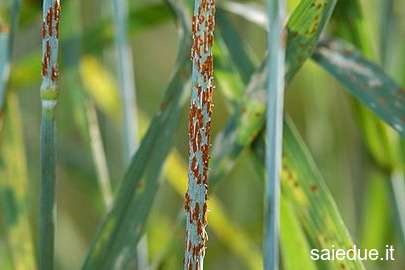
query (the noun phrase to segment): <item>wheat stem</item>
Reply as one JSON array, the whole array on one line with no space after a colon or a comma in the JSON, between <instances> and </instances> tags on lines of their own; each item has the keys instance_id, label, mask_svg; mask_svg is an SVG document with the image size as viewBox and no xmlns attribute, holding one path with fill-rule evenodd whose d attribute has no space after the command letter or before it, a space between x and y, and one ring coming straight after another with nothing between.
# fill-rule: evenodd
<instances>
[{"instance_id":1,"label":"wheat stem","mask_svg":"<svg viewBox=\"0 0 405 270\"><path fill-rule=\"evenodd\" d=\"M279 242L280 180L281 168L282 146L283 113L285 61L285 38L283 28L285 9L285 4L283 0L268 0L268 7L269 26L268 43L268 80L267 103L266 140L266 182L265 205L265 227L264 250L264 268L267 270L275 270L279 269Z\"/></svg>"},{"instance_id":2,"label":"wheat stem","mask_svg":"<svg viewBox=\"0 0 405 270\"><path fill-rule=\"evenodd\" d=\"M133 65L131 48L130 48L127 36L128 10L126 0L113 0L114 15L113 18L114 18L116 30L115 41L117 49L117 63L120 86L124 111L123 115L124 119L124 128L125 144L124 148L126 152L125 158L127 164L137 148L136 138L137 136L137 125L136 110L135 91L136 91Z\"/></svg>"},{"instance_id":3,"label":"wheat stem","mask_svg":"<svg viewBox=\"0 0 405 270\"><path fill-rule=\"evenodd\" d=\"M186 245L184 265L184 269L189 270L202 270L204 260L207 238L206 228L207 224L207 219L208 173L209 150L210 146L211 115L213 106L212 97L214 88L212 47L214 38L215 14L215 0L196 0L195 3L192 25L193 41L191 57L193 66L192 71L192 89L188 131L189 133L189 169L188 189L185 195L186 225Z\"/></svg>"},{"instance_id":4,"label":"wheat stem","mask_svg":"<svg viewBox=\"0 0 405 270\"><path fill-rule=\"evenodd\" d=\"M60 0L43 0L43 19L41 31L42 41L42 73L41 96L42 109L41 130L41 182L39 224L39 269L44 270L49 270L53 269L54 250L54 230L55 208L55 110L58 98L58 92L56 82L58 78L58 66L57 61L58 57L60 9Z\"/></svg>"}]
</instances>

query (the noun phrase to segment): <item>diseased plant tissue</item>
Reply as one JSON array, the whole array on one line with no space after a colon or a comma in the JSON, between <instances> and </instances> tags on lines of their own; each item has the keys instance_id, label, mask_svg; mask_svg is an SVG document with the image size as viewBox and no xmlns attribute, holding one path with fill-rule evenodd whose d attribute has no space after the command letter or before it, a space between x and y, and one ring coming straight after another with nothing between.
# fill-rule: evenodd
<instances>
[{"instance_id":1,"label":"diseased plant tissue","mask_svg":"<svg viewBox=\"0 0 405 270\"><path fill-rule=\"evenodd\" d=\"M208 238L206 233L207 217L208 166L209 158L212 105L212 97L214 88L212 47L214 38L215 14L215 1L211 0L196 0L192 24L193 42L191 56L193 65L192 84L192 91L188 130L189 134L189 175L188 190L185 196L186 224L186 246L184 268L188 270L198 270L203 269L203 262Z\"/></svg>"}]
</instances>

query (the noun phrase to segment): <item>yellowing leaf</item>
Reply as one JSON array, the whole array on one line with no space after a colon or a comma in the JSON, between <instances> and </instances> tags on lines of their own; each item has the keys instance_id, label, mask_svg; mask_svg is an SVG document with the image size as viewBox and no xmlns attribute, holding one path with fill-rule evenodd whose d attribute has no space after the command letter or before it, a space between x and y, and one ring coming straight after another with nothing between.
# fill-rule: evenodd
<instances>
[{"instance_id":1,"label":"yellowing leaf","mask_svg":"<svg viewBox=\"0 0 405 270\"><path fill-rule=\"evenodd\" d=\"M88 93L94 100L99 108L105 113L109 116L115 119L119 118L120 112L120 101L117 88L116 83L110 74L95 57L91 56L86 56L81 59L80 64L80 74L85 88Z\"/></svg>"}]
</instances>

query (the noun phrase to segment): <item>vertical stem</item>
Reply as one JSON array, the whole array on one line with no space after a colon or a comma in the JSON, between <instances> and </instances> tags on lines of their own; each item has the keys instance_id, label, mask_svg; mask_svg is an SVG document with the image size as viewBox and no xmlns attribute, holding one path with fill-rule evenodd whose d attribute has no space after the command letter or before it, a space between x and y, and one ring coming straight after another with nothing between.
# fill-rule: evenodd
<instances>
[{"instance_id":1,"label":"vertical stem","mask_svg":"<svg viewBox=\"0 0 405 270\"><path fill-rule=\"evenodd\" d=\"M107 210L111 208L113 200L113 196L111 186L107 162L105 157L105 153L103 144L100 132L97 114L94 103L89 100L86 105L86 112L88 121L90 137L90 141L93 158L96 169L101 190L103 199Z\"/></svg>"},{"instance_id":2,"label":"vertical stem","mask_svg":"<svg viewBox=\"0 0 405 270\"><path fill-rule=\"evenodd\" d=\"M114 0L113 3L114 12L113 17L115 21L116 31L116 43L118 55L118 68L119 78L122 100L124 108L123 118L124 126L124 137L125 165L128 165L133 154L135 153L137 146L136 138L137 138L136 98L135 91L136 91L132 55L127 36L128 13L127 0ZM137 253L136 260L138 269L146 270L149 269L148 262L147 240L145 235L140 241L137 248Z\"/></svg>"},{"instance_id":3,"label":"vertical stem","mask_svg":"<svg viewBox=\"0 0 405 270\"><path fill-rule=\"evenodd\" d=\"M54 137L55 127L54 110L45 108L42 110L41 133L41 180L40 203L39 232L39 269L53 269L54 243L54 223L55 215L54 211L55 203L54 205L55 171L55 154L54 143L55 145Z\"/></svg>"},{"instance_id":4,"label":"vertical stem","mask_svg":"<svg viewBox=\"0 0 405 270\"><path fill-rule=\"evenodd\" d=\"M11 15L10 26L8 30L6 25L4 31L1 24L0 27L0 130L1 128L1 114L4 110L4 108L6 97L6 90L10 72L10 65L12 56L14 39L17 29L20 10L21 3L20 0L13 0L11 7Z\"/></svg>"},{"instance_id":5,"label":"vertical stem","mask_svg":"<svg viewBox=\"0 0 405 270\"><path fill-rule=\"evenodd\" d=\"M58 67L57 62L58 54L60 10L60 0L43 0L43 20L41 29L42 45L42 72L41 97L42 109L41 132L41 176L39 226L39 269L44 270L49 270L53 269L54 248L54 230L55 208L55 112L58 96L58 92L56 84L58 77Z\"/></svg>"},{"instance_id":6,"label":"vertical stem","mask_svg":"<svg viewBox=\"0 0 405 270\"><path fill-rule=\"evenodd\" d=\"M279 240L280 182L282 149L283 107L284 98L285 50L285 42L286 38L283 30L283 26L285 10L285 4L283 0L268 0L269 29L268 40L268 81L267 104L266 144L266 180L265 203L265 228L264 251L264 268L267 270L275 270L279 269Z\"/></svg>"},{"instance_id":7,"label":"vertical stem","mask_svg":"<svg viewBox=\"0 0 405 270\"><path fill-rule=\"evenodd\" d=\"M192 23L193 41L191 56L193 65L192 72L192 89L188 131L189 135L189 148L188 189L185 195L186 225L186 245L184 265L184 270L203 270L203 263L205 254L207 239L206 227L207 225L207 219L206 215L207 209L208 183L208 169L211 123L212 105L212 96L214 88L212 44L214 40L215 14L215 0L196 0L195 3Z\"/></svg>"},{"instance_id":8,"label":"vertical stem","mask_svg":"<svg viewBox=\"0 0 405 270\"><path fill-rule=\"evenodd\" d=\"M125 155L126 162L127 164L137 148L136 140L137 134L136 104L135 97L135 83L132 55L127 36L127 27L128 9L126 0L113 0L114 16L116 31L116 42L118 57L118 72L121 92L124 109L123 118L124 116L124 127L125 145L124 147L126 152Z\"/></svg>"}]
</instances>

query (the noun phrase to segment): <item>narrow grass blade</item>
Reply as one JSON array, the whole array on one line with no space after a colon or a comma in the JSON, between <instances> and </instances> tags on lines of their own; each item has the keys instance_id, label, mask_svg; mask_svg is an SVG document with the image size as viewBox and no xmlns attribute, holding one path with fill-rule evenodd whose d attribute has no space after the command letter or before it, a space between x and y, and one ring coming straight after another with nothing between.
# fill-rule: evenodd
<instances>
[{"instance_id":1,"label":"narrow grass blade","mask_svg":"<svg viewBox=\"0 0 405 270\"><path fill-rule=\"evenodd\" d=\"M56 82L58 78L58 55L59 33L60 11L60 0L44 0L43 5L43 14L41 31L42 39L42 71L41 98L42 108L41 131L41 142L40 146L41 156L41 176L40 199L39 224L39 243L38 247L39 257L39 268L42 270L52 270L54 261L54 236L55 202L55 110L58 100L58 92Z\"/></svg>"},{"instance_id":2,"label":"narrow grass blade","mask_svg":"<svg viewBox=\"0 0 405 270\"><path fill-rule=\"evenodd\" d=\"M242 86L243 84L241 76L236 77L235 75L239 75L228 52L224 41L221 36L217 34L216 41L214 45L214 58L216 59L215 63L216 69L215 73L218 78L225 78L224 80L220 79L217 80L219 86L225 98L225 102L230 105L228 106L231 110L237 106L234 106L240 103L241 94L243 93ZM216 20L220 19L218 15L219 11L217 10ZM250 78L246 78L247 82ZM248 65L253 68L253 65Z\"/></svg>"},{"instance_id":3,"label":"narrow grass blade","mask_svg":"<svg viewBox=\"0 0 405 270\"><path fill-rule=\"evenodd\" d=\"M252 77L246 88L246 92L240 100L242 101L231 118L224 131L218 135L213 148L212 164L213 164L210 180L212 185L219 181L223 175L227 173L232 168L234 160L245 147L251 144L264 125L265 119L265 94L266 76L267 72L265 63L252 74L246 74L240 77ZM336 1L332 0L322 1L302 0L291 16L287 25L288 31L286 54L286 81L288 82L311 54L317 43L320 33L324 28L334 8ZM218 25L222 32L228 31L233 26L229 24L221 24L222 20L220 18ZM236 44L243 44L243 40L239 40ZM241 68L237 70L251 70L254 68L244 69ZM232 58L240 57L237 55L231 55ZM218 13L218 17L223 16L223 13ZM229 49L230 54L234 51ZM313 22L315 17L317 22ZM226 44L232 44L230 41Z\"/></svg>"},{"instance_id":4,"label":"narrow grass blade","mask_svg":"<svg viewBox=\"0 0 405 270\"><path fill-rule=\"evenodd\" d=\"M221 7L225 10L236 15L240 16L245 19L259 25L264 28L268 29L268 19L267 15L264 10L266 10L265 9L256 4L245 3L241 3L232 1L226 1Z\"/></svg>"},{"instance_id":5,"label":"narrow grass blade","mask_svg":"<svg viewBox=\"0 0 405 270\"><path fill-rule=\"evenodd\" d=\"M89 131L89 135L92 153L93 158L97 173L97 177L99 182L103 198L107 211L109 210L111 206L113 201L113 197L108 167L106 159L105 152L100 131L96 109L94 103L88 100L87 107L87 116Z\"/></svg>"},{"instance_id":6,"label":"narrow grass blade","mask_svg":"<svg viewBox=\"0 0 405 270\"><path fill-rule=\"evenodd\" d=\"M314 60L333 75L348 91L378 115L382 119L389 124L403 136L405 135L405 90L395 83L392 79L387 76L381 68L365 59L358 53L348 46L343 43L336 41L330 41L320 45L313 56Z\"/></svg>"},{"instance_id":7,"label":"narrow grass blade","mask_svg":"<svg viewBox=\"0 0 405 270\"><path fill-rule=\"evenodd\" d=\"M124 148L125 152L125 159L127 163L136 149L137 128L136 117L135 85L134 71L133 67L132 54L127 35L128 29L127 30L128 18L128 9L126 0L113 0L113 17L116 31L115 40L117 55L117 73L119 76L119 81L122 99L122 103L124 108L123 119L125 142Z\"/></svg>"},{"instance_id":8,"label":"narrow grass blade","mask_svg":"<svg viewBox=\"0 0 405 270\"><path fill-rule=\"evenodd\" d=\"M250 58L242 44L238 42L242 39L232 26L224 11L220 8L218 8L216 16L217 24L221 25L220 29L220 34L225 45L231 51L229 55L238 55L238 57L231 57L231 59L234 63L236 69L240 69L237 74L240 74L242 81L246 84L250 81L250 76L254 71L254 66Z\"/></svg>"},{"instance_id":9,"label":"narrow grass blade","mask_svg":"<svg viewBox=\"0 0 405 270\"><path fill-rule=\"evenodd\" d=\"M11 2L10 13L10 21L8 25L2 25L0 21L0 131L1 133L4 111L5 107L6 95L7 86L9 81L11 65L11 61L15 36L17 29L20 10L20 0L14 0Z\"/></svg>"},{"instance_id":10,"label":"narrow grass blade","mask_svg":"<svg viewBox=\"0 0 405 270\"><path fill-rule=\"evenodd\" d=\"M181 109L185 102L189 87L188 80L190 73L190 67L187 53L191 47L188 37L181 40L181 47L179 51L176 70L167 90L166 94L161 106L161 110L154 118L131 163L117 192L116 198L112 209L99 229L84 264L83 269L127 269L127 265L135 251L135 246L141 237L144 226L159 185L158 179L163 162L171 146L171 139L178 123ZM185 15L176 7L175 11L179 13L180 22L185 38L191 32Z\"/></svg>"},{"instance_id":11,"label":"narrow grass blade","mask_svg":"<svg viewBox=\"0 0 405 270\"><path fill-rule=\"evenodd\" d=\"M265 221L264 232L264 269L269 270L275 270L279 269L279 237L280 203L280 179L281 169L282 147L284 104L284 90L285 84L284 80L285 68L285 41L286 39L283 24L285 16L285 2L282 0L268 0L268 7L269 28L268 41L268 61L267 59L268 71L267 102L266 133L266 156L265 211L264 217Z\"/></svg>"},{"instance_id":12,"label":"narrow grass blade","mask_svg":"<svg viewBox=\"0 0 405 270\"><path fill-rule=\"evenodd\" d=\"M4 138L5 142L1 148L0 159L0 208L2 223L11 260L13 265L13 269L36 269L35 257L29 218L30 212L30 207L28 201L28 178L23 135L23 131L18 103L15 94L10 93L7 98L6 108L7 112L5 121L4 134ZM2 264L0 262L0 269Z\"/></svg>"},{"instance_id":13,"label":"narrow grass blade","mask_svg":"<svg viewBox=\"0 0 405 270\"><path fill-rule=\"evenodd\" d=\"M286 198L294 209L295 213L304 229L307 237L312 246L319 249L336 247L348 249L353 247L353 243L340 215L335 203L321 175L308 151L291 121L287 121L284 126L284 135L283 140L284 150L282 180L282 196ZM328 268L333 270L344 269L365 269L361 261L354 261L346 260L344 261L330 261L326 263ZM264 169L264 155L265 144L262 136L261 139L255 143L254 148L255 153Z\"/></svg>"},{"instance_id":14,"label":"narrow grass blade","mask_svg":"<svg viewBox=\"0 0 405 270\"><path fill-rule=\"evenodd\" d=\"M128 5L127 0L113 0L113 16L115 27L115 41L117 56L117 71L120 85L121 99L123 107L124 146L123 144L125 166L127 166L132 156L135 152L137 147L137 137L138 130L137 125L136 92L132 52L128 40L127 31L128 33ZM137 248L135 265L136 264L138 269L148 269L148 263L147 240L145 235L139 243Z\"/></svg>"}]
</instances>

